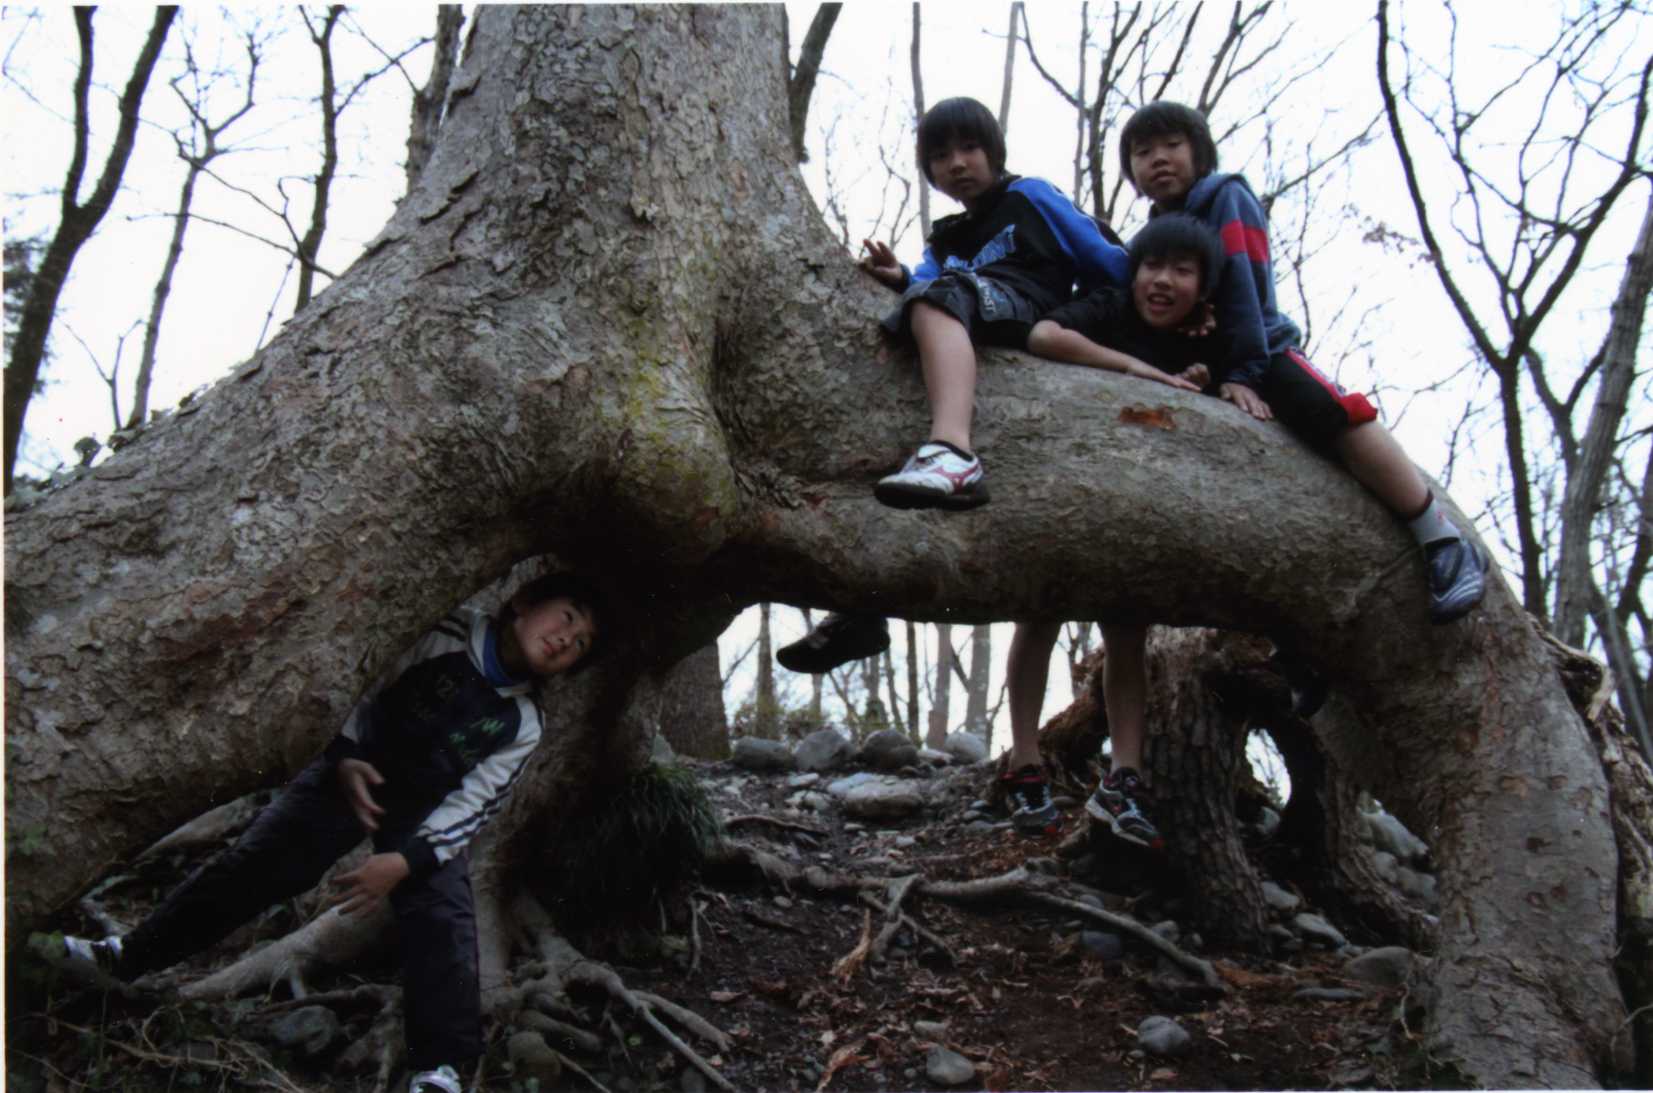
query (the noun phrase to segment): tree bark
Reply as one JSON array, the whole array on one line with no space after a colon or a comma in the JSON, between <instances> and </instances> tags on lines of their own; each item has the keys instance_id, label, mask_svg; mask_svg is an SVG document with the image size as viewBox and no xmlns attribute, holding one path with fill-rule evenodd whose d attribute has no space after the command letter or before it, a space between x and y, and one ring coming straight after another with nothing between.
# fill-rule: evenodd
<instances>
[{"instance_id":1,"label":"tree bark","mask_svg":"<svg viewBox=\"0 0 1653 1093\"><path fill-rule=\"evenodd\" d=\"M936 627L937 645L935 668L935 699L930 712L926 740L927 745L933 748L941 748L950 730L950 706L954 653L951 640L951 624L938 623Z\"/></svg>"},{"instance_id":2,"label":"tree bark","mask_svg":"<svg viewBox=\"0 0 1653 1093\"><path fill-rule=\"evenodd\" d=\"M464 20L462 4L442 4L437 6L436 31L434 38L432 69L425 85L415 90L412 101L405 173L410 193L431 154L444 112L449 89L459 50L459 32Z\"/></svg>"},{"instance_id":3,"label":"tree bark","mask_svg":"<svg viewBox=\"0 0 1653 1093\"><path fill-rule=\"evenodd\" d=\"M990 741L990 729L987 716L988 696L992 650L990 626L979 624L971 628L971 657L966 696L966 710L965 723L967 731L977 734Z\"/></svg>"},{"instance_id":4,"label":"tree bark","mask_svg":"<svg viewBox=\"0 0 1653 1093\"><path fill-rule=\"evenodd\" d=\"M77 7L75 17L80 44L80 64L75 83L75 144L62 195L60 223L34 274L4 373L4 489L10 494L27 406L38 384L57 301L79 249L93 233L113 202L134 145L142 100L177 7L159 7L120 101L119 119L109 155L94 190L83 204L79 197L90 142L89 94L93 65L93 7Z\"/></svg>"},{"instance_id":5,"label":"tree bark","mask_svg":"<svg viewBox=\"0 0 1653 1093\"><path fill-rule=\"evenodd\" d=\"M730 744L717 645L714 641L681 661L668 672L662 684L662 703L659 720L660 731L677 754L697 759L720 760L729 757Z\"/></svg>"},{"instance_id":6,"label":"tree bark","mask_svg":"<svg viewBox=\"0 0 1653 1093\"><path fill-rule=\"evenodd\" d=\"M464 67L476 90L455 104L420 182L361 259L246 366L76 482L6 515L7 916L12 935L68 902L95 875L208 805L283 778L320 747L366 682L457 600L540 554L612 585L609 658L552 691L566 721L519 783L515 808L540 810L513 838L553 838L561 792L608 764L637 762L646 719L634 715L662 669L709 641L741 605L778 600L936 620L1101 617L1271 631L1302 647L1338 692L1325 743L1414 830L1434 832L1444 900L1429 1049L1486 1085L1592 1084L1625 1012L1613 972L1616 857L1602 767L1533 630L1499 578L1472 620L1442 629L1428 625L1422 564L1404 531L1348 477L1285 435L1217 400L994 352L978 387L978 435L1004 491L970 516L881 509L870 486L898 460L927 403L912 361L880 339L873 322L889 297L856 274L813 207L791 162L777 11L761 7L482 7Z\"/></svg>"}]
</instances>

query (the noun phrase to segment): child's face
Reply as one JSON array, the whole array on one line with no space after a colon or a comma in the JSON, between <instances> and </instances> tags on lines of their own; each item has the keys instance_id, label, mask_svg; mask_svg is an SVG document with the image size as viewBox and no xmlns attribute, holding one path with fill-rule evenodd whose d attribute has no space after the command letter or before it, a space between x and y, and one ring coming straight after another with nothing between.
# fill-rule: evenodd
<instances>
[{"instance_id":1,"label":"child's face","mask_svg":"<svg viewBox=\"0 0 1653 1093\"><path fill-rule=\"evenodd\" d=\"M1179 132L1140 138L1132 144L1130 151L1131 174L1137 189L1158 207L1179 207L1196 180L1193 147L1187 137Z\"/></svg>"},{"instance_id":2,"label":"child's face","mask_svg":"<svg viewBox=\"0 0 1653 1093\"><path fill-rule=\"evenodd\" d=\"M929 173L935 187L947 196L967 206L993 186L996 178L985 149L973 139L957 138L944 145L932 149L927 162Z\"/></svg>"},{"instance_id":3,"label":"child's face","mask_svg":"<svg viewBox=\"0 0 1653 1093\"><path fill-rule=\"evenodd\" d=\"M503 638L501 656L507 667L520 674L524 671L536 677L556 675L574 666L589 650L595 634L594 620L571 600L560 597L543 601L524 608L519 606Z\"/></svg>"},{"instance_id":4,"label":"child's face","mask_svg":"<svg viewBox=\"0 0 1653 1093\"><path fill-rule=\"evenodd\" d=\"M1133 304L1138 314L1147 325L1156 329L1173 329L1182 326L1199 301L1202 273L1201 263L1193 256L1164 255L1146 257L1139 265L1132 284Z\"/></svg>"}]
</instances>

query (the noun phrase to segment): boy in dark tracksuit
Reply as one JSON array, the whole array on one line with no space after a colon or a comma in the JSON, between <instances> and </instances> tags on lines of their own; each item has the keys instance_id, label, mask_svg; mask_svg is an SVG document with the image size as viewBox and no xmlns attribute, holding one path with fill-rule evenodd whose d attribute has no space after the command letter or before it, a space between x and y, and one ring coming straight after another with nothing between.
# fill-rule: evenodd
<instances>
[{"instance_id":1,"label":"boy in dark tracksuit","mask_svg":"<svg viewBox=\"0 0 1653 1093\"><path fill-rule=\"evenodd\" d=\"M1217 325L1229 347L1216 372L1222 396L1261 421L1275 417L1310 444L1336 458L1408 527L1424 551L1427 566L1431 620L1442 625L1470 612L1483 598L1488 562L1446 516L1416 468L1390 434L1376 420L1376 410L1363 395L1346 393L1299 352L1300 332L1276 307L1266 216L1246 181L1240 175L1216 173L1217 151L1203 115L1185 105L1163 101L1150 104L1134 114L1121 131L1120 156L1124 175L1153 202L1152 217L1179 211L1202 221L1219 234L1228 258L1214 298Z\"/></svg>"},{"instance_id":2,"label":"boy in dark tracksuit","mask_svg":"<svg viewBox=\"0 0 1653 1093\"><path fill-rule=\"evenodd\" d=\"M543 719L534 694L540 680L572 669L583 660L597 637L593 596L573 578L556 575L526 584L497 617L466 609L455 611L424 637L363 697L336 738L257 818L236 844L204 864L126 936L99 941L65 938L66 955L127 980L169 966L219 940L269 905L310 889L334 862L370 834L375 852L363 865L336 878L340 913L366 911L388 897L397 919L412 1093L460 1093L455 1067L480 1056L483 1048L475 923L466 847L502 805L541 733Z\"/></svg>"}]
</instances>

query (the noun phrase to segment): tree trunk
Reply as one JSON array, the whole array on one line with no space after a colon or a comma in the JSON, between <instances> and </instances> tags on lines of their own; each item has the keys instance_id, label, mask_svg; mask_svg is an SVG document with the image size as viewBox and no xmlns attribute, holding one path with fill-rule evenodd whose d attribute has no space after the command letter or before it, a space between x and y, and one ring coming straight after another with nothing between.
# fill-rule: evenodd
<instances>
[{"instance_id":1,"label":"tree trunk","mask_svg":"<svg viewBox=\"0 0 1653 1093\"><path fill-rule=\"evenodd\" d=\"M684 659L668 672L662 684L662 705L659 718L660 732L678 755L697 759L718 760L729 757L730 744L717 647L714 641Z\"/></svg>"},{"instance_id":2,"label":"tree trunk","mask_svg":"<svg viewBox=\"0 0 1653 1093\"><path fill-rule=\"evenodd\" d=\"M987 718L988 700L992 647L990 626L979 624L971 628L971 657L966 696L966 708L965 725L967 730L990 742L990 726Z\"/></svg>"},{"instance_id":3,"label":"tree trunk","mask_svg":"<svg viewBox=\"0 0 1653 1093\"><path fill-rule=\"evenodd\" d=\"M915 745L923 743L919 729L920 692L919 679L919 655L917 643L918 628L910 618L904 621L906 633L907 717L906 725L907 733Z\"/></svg>"},{"instance_id":4,"label":"tree trunk","mask_svg":"<svg viewBox=\"0 0 1653 1093\"><path fill-rule=\"evenodd\" d=\"M941 748L950 730L950 703L953 669L953 649L951 641L951 624L940 623L936 625L937 645L935 668L935 699L930 712L926 741L927 745L933 748Z\"/></svg>"},{"instance_id":5,"label":"tree trunk","mask_svg":"<svg viewBox=\"0 0 1653 1093\"><path fill-rule=\"evenodd\" d=\"M915 1L912 6L912 31L910 49L910 64L913 95L915 132L926 110L921 65L921 5ZM929 186L923 177L924 172L921 166L921 176L918 183L921 235L927 239L931 229Z\"/></svg>"},{"instance_id":6,"label":"tree trunk","mask_svg":"<svg viewBox=\"0 0 1653 1093\"><path fill-rule=\"evenodd\" d=\"M754 735L764 739L776 739L779 735L779 713L776 699L771 620L772 604L762 603L759 609L759 630L753 715Z\"/></svg>"},{"instance_id":7,"label":"tree trunk","mask_svg":"<svg viewBox=\"0 0 1653 1093\"><path fill-rule=\"evenodd\" d=\"M1422 563L1404 531L1347 476L1285 435L1217 400L998 352L981 372L978 435L1004 488L992 506L968 516L883 510L868 495L927 411L913 363L880 339L873 321L889 298L859 277L814 210L792 164L772 7L481 7L463 71L475 90L455 103L417 187L362 257L255 359L76 482L6 514L7 913L12 936L70 900L91 878L208 805L282 779L320 747L366 682L456 601L539 554L609 583L609 658L552 691L569 729L551 735L511 807L537 819L499 837L542 843L594 771L637 761L656 673L712 639L740 605L778 600L936 620L1102 617L1280 632L1337 688L1325 743L1414 830L1435 832L1443 899L1428 1048L1485 1085L1590 1085L1626 1012L1613 975L1616 859L1603 768L1535 633L1501 579L1473 619L1442 629L1427 624ZM479 901L512 880L484 869Z\"/></svg>"},{"instance_id":8,"label":"tree trunk","mask_svg":"<svg viewBox=\"0 0 1653 1093\"><path fill-rule=\"evenodd\" d=\"M319 32L311 27L310 36L317 49L321 67L321 87L319 99L323 155L319 169L313 180L310 220L305 232L298 242L296 253L299 269L294 308L296 314L307 306L314 292L314 280L321 244L326 231L330 191L338 166L337 124L340 111L332 50L332 35L345 9L343 5L330 5Z\"/></svg>"},{"instance_id":9,"label":"tree trunk","mask_svg":"<svg viewBox=\"0 0 1653 1093\"><path fill-rule=\"evenodd\" d=\"M464 20L462 4L442 4L437 6L436 29L433 41L433 55L431 72L425 85L417 89L412 98L405 173L410 193L431 154L444 112L453 71L458 58L460 30Z\"/></svg>"},{"instance_id":10,"label":"tree trunk","mask_svg":"<svg viewBox=\"0 0 1653 1093\"><path fill-rule=\"evenodd\" d=\"M113 202L135 142L142 100L177 7L159 7L120 101L119 120L108 157L92 194L81 204L79 191L85 169L90 130L88 99L93 67L93 7L78 8L75 16L80 45L80 64L75 83L75 144L62 195L60 223L33 276L4 373L4 490L10 494L27 406L37 387L58 299L79 249L93 233Z\"/></svg>"},{"instance_id":11,"label":"tree trunk","mask_svg":"<svg viewBox=\"0 0 1653 1093\"><path fill-rule=\"evenodd\" d=\"M1147 655L1148 703L1144 764L1153 788L1153 816L1160 817L1169 859L1175 863L1193 897L1194 914L1202 931L1263 950L1267 915L1259 877L1246 856L1234 803L1239 775L1250 770L1245 754L1249 698L1239 677L1244 668L1267 660L1266 642L1256 639L1233 641L1216 631L1153 629Z\"/></svg>"}]
</instances>

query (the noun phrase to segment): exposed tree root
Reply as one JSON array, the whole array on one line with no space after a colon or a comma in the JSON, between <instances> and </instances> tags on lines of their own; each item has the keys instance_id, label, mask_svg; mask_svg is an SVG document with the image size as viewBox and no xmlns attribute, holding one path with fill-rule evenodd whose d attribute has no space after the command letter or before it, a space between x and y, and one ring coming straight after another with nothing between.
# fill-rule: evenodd
<instances>
[{"instance_id":1,"label":"exposed tree root","mask_svg":"<svg viewBox=\"0 0 1653 1093\"><path fill-rule=\"evenodd\" d=\"M184 985L179 991L184 998L196 1000L228 998L268 989L285 978L295 998L307 995L304 979L322 968L339 967L357 960L387 933L392 920L387 905L366 914L344 915L330 909L304 926L204 978Z\"/></svg>"},{"instance_id":2,"label":"exposed tree root","mask_svg":"<svg viewBox=\"0 0 1653 1093\"><path fill-rule=\"evenodd\" d=\"M538 902L525 894L513 906L515 923L522 932L526 948L536 954L539 964L529 969L533 977L512 990L521 1009L540 1004L543 994L562 999L570 986L580 985L595 988L636 1015L676 1052L717 1087L733 1092L733 1087L710 1063L672 1031L655 1014L662 1013L724 1052L732 1045L727 1035L689 1010L648 993L632 991L608 965L587 958L557 934L548 914Z\"/></svg>"},{"instance_id":3,"label":"exposed tree root","mask_svg":"<svg viewBox=\"0 0 1653 1093\"><path fill-rule=\"evenodd\" d=\"M239 834L252 820L263 806L268 797L267 791L257 791L211 809L177 828L152 844L134 860L141 863L167 852L196 850L220 844Z\"/></svg>"},{"instance_id":4,"label":"exposed tree root","mask_svg":"<svg viewBox=\"0 0 1653 1093\"><path fill-rule=\"evenodd\" d=\"M889 913L910 893L965 904L1024 901L1057 907L1093 918L1138 938L1194 974L1209 986L1226 992L1226 986L1209 963L1190 954L1134 919L1102 910L1052 891L1061 885L1057 879L1019 867L997 876L965 881L932 881L915 874L892 883L901 886L899 896L887 906L874 900L872 904ZM783 886L801 886L820 894L854 893L861 897L892 885L891 880L835 872L815 866L799 867L771 853L743 843L726 843L721 849L718 864L744 866Z\"/></svg>"},{"instance_id":5,"label":"exposed tree root","mask_svg":"<svg viewBox=\"0 0 1653 1093\"><path fill-rule=\"evenodd\" d=\"M799 823L764 814L748 814L728 818L722 822L726 829L749 824L763 824L783 829L796 831L822 837L826 836L830 833L818 827Z\"/></svg>"}]
</instances>

